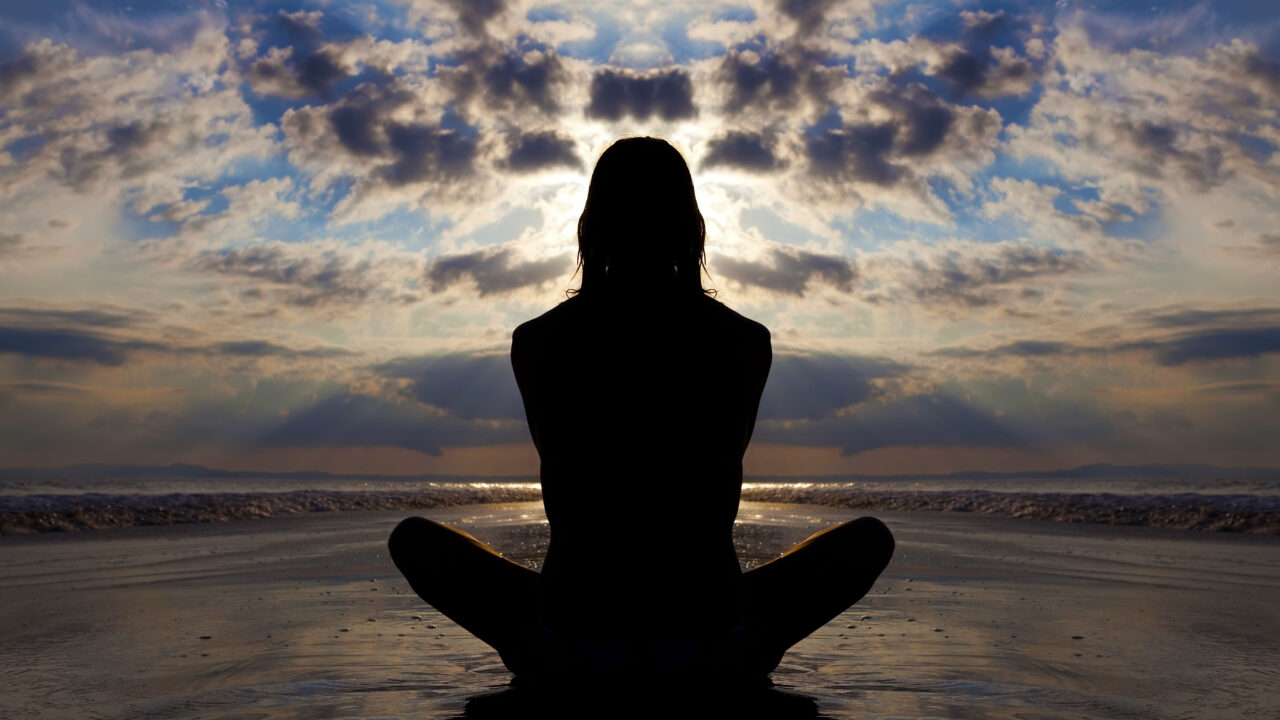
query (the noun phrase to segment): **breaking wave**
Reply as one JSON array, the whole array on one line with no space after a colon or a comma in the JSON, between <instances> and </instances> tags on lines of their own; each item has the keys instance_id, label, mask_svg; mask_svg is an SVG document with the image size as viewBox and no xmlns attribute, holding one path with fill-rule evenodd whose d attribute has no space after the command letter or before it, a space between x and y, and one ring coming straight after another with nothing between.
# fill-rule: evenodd
<instances>
[{"instance_id":1,"label":"breaking wave","mask_svg":"<svg viewBox=\"0 0 1280 720\"><path fill-rule=\"evenodd\" d=\"M1094 523L1280 535L1280 496L1184 494L1041 493L958 490L885 491L857 489L841 483L745 483L743 501L813 504L859 510L968 512L1075 523ZM286 492L214 493L180 493L161 495L33 495L0 497L0 533L5 535L153 525L218 522L312 512L427 509L466 504L530 501L541 499L539 484L502 482L470 483L437 483L418 490L337 491L333 490L302 490Z\"/></svg>"},{"instance_id":2,"label":"breaking wave","mask_svg":"<svg viewBox=\"0 0 1280 720\"><path fill-rule=\"evenodd\" d=\"M452 483L436 485L413 491L353 491L303 490L283 492L227 493L180 493L161 495L33 495L0 497L0 535L155 525L219 522L315 512L426 509L468 504L531 501L541 499L540 487L535 483Z\"/></svg>"},{"instance_id":3,"label":"breaking wave","mask_svg":"<svg viewBox=\"0 0 1280 720\"><path fill-rule=\"evenodd\" d=\"M1250 495L1174 494L1049 493L1001 492L982 490L916 491L864 491L836 483L752 483L744 485L743 499L762 502L808 503L841 508L880 510L968 512L1064 522L1145 526L1210 531L1280 534L1280 497Z\"/></svg>"}]
</instances>

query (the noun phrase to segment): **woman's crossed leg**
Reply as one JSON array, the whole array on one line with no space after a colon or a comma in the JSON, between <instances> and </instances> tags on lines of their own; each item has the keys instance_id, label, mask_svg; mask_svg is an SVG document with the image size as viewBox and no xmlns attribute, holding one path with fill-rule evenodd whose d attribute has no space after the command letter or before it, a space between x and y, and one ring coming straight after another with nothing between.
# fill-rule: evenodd
<instances>
[{"instance_id":1,"label":"woman's crossed leg","mask_svg":"<svg viewBox=\"0 0 1280 720\"><path fill-rule=\"evenodd\" d=\"M536 634L538 573L506 559L472 535L424 518L412 517L400 522L389 539L389 553L416 593L437 610L497 650L508 668L517 675L536 674L539 668L531 667L529 642ZM820 531L774 560L744 574L744 626L759 656L747 664L766 674L774 669L788 649L864 597L891 559L894 548L893 536L884 524L873 517L863 517Z\"/></svg>"}]
</instances>

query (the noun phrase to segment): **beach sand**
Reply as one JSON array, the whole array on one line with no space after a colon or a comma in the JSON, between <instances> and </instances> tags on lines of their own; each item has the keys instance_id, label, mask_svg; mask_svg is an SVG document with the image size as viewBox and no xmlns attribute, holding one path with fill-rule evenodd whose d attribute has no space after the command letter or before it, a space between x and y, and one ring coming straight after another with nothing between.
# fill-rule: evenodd
<instances>
[{"instance_id":1,"label":"beach sand","mask_svg":"<svg viewBox=\"0 0 1280 720\"><path fill-rule=\"evenodd\" d=\"M495 653L414 596L386 556L385 537L405 512L322 513L223 523L0 537L0 598L4 630L0 651L0 718L275 717L459 717L470 699L503 691L510 679ZM897 556L868 597L793 649L773 677L779 690L812 698L824 717L1073 718L1275 718L1280 702L1280 538L1009 519L960 513L877 513L898 536ZM516 560L535 565L546 540L540 503L456 507L421 513L471 532ZM856 516L852 512L814 506L743 503L737 534L748 567L779 553L818 529Z\"/></svg>"}]
</instances>

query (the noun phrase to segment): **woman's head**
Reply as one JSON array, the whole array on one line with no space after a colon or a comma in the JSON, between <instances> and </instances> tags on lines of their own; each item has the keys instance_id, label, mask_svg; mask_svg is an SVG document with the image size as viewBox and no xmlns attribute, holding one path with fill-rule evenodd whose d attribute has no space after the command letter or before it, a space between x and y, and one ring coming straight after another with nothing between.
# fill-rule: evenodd
<instances>
[{"instance_id":1,"label":"woman's head","mask_svg":"<svg viewBox=\"0 0 1280 720\"><path fill-rule=\"evenodd\" d=\"M592 175L587 200L578 224L578 268L582 273L581 287L575 292L588 292L624 282L703 292L700 275L704 267L705 224L699 210L689 169L680 152L664 140L650 137L618 139L599 157Z\"/></svg>"}]
</instances>

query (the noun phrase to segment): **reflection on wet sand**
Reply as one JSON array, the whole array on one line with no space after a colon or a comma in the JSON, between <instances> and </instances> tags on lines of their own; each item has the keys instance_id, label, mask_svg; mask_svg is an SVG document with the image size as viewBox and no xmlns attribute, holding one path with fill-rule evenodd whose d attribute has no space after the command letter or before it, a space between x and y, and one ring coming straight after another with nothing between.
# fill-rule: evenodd
<instances>
[{"instance_id":1,"label":"reflection on wet sand","mask_svg":"<svg viewBox=\"0 0 1280 720\"><path fill-rule=\"evenodd\" d=\"M330 513L241 522L0 538L0 601L6 609L6 641L0 645L0 716L41 718L226 717L454 717L528 705L520 694L505 695L510 678L493 651L422 603L401 581L385 555L384 536L402 512ZM956 514L900 513L890 516L900 538L899 554L871 595L796 647L773 676L775 691L813 700L820 717L1091 718L1194 716L1261 718L1279 703L1280 657L1280 541L1274 538L1035 522ZM851 510L745 503L735 533L745 565L763 562L820 528L850 517ZM463 528L535 568L545 542L545 526L537 503L450 508L432 516ZM595 706L598 716L631 706L626 698L613 697L616 707Z\"/></svg>"}]
</instances>

